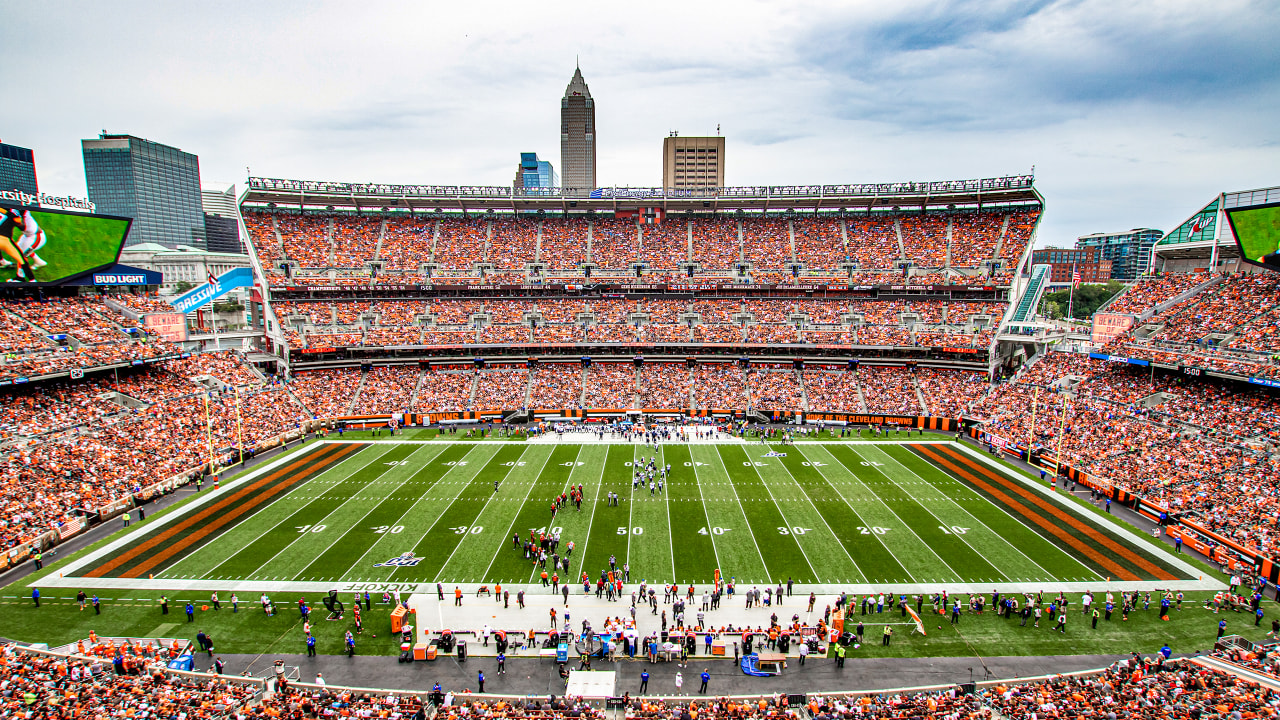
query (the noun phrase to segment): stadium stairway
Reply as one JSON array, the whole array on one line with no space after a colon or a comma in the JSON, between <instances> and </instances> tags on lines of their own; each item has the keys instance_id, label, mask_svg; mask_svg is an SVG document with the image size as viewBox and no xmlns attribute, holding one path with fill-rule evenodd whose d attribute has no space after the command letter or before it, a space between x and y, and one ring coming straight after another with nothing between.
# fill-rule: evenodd
<instances>
[{"instance_id":1,"label":"stadium stairway","mask_svg":"<svg viewBox=\"0 0 1280 720\"><path fill-rule=\"evenodd\" d=\"M1031 279L1021 298L1016 306L1011 318L1010 322L1028 322L1033 314L1048 285L1050 274L1051 266L1044 264L1038 264L1033 267Z\"/></svg>"},{"instance_id":2,"label":"stadium stairway","mask_svg":"<svg viewBox=\"0 0 1280 720\"><path fill-rule=\"evenodd\" d=\"M793 369L791 372L795 375L797 383L800 389L801 395L801 409L807 413L810 409L807 393L807 389L804 382L804 378L801 371Z\"/></svg>"},{"instance_id":3,"label":"stadium stairway","mask_svg":"<svg viewBox=\"0 0 1280 720\"><path fill-rule=\"evenodd\" d=\"M864 392L860 382L855 375L855 386L857 390L858 400L860 408L860 412L864 413L868 413L868 405L867 405Z\"/></svg>"},{"instance_id":4,"label":"stadium stairway","mask_svg":"<svg viewBox=\"0 0 1280 720\"><path fill-rule=\"evenodd\" d=\"M355 413L355 409L358 405L360 396L364 388L368 372L361 372L359 382L347 408L347 414L351 415Z\"/></svg>"},{"instance_id":5,"label":"stadium stairway","mask_svg":"<svg viewBox=\"0 0 1280 720\"><path fill-rule=\"evenodd\" d=\"M914 372L910 376L910 377L921 411L922 415L929 415L929 406L925 396Z\"/></svg>"},{"instance_id":6,"label":"stadium stairway","mask_svg":"<svg viewBox=\"0 0 1280 720\"><path fill-rule=\"evenodd\" d=\"M420 369L409 403L409 408L416 408L419 395L426 373L424 369Z\"/></svg>"},{"instance_id":7,"label":"stadium stairway","mask_svg":"<svg viewBox=\"0 0 1280 720\"><path fill-rule=\"evenodd\" d=\"M905 247L902 235L901 222L900 218L894 218L894 229L899 253L898 258L906 260Z\"/></svg>"},{"instance_id":8,"label":"stadium stairway","mask_svg":"<svg viewBox=\"0 0 1280 720\"><path fill-rule=\"evenodd\" d=\"M473 372L472 375L471 386L467 408L469 409L474 409L478 384L478 374ZM528 397L526 394L526 407Z\"/></svg>"},{"instance_id":9,"label":"stadium stairway","mask_svg":"<svg viewBox=\"0 0 1280 720\"><path fill-rule=\"evenodd\" d=\"M1003 243L1006 236L1010 218L1011 217L1005 214L992 258L999 258L1001 255Z\"/></svg>"}]
</instances>

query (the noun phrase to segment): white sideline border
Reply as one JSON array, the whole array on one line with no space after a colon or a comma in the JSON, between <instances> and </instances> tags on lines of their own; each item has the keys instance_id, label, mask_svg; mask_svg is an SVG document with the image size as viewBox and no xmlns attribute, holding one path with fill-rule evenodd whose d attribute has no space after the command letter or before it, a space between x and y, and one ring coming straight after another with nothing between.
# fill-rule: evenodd
<instances>
[{"instance_id":1,"label":"white sideline border","mask_svg":"<svg viewBox=\"0 0 1280 720\"><path fill-rule=\"evenodd\" d=\"M261 592L364 592L433 593L436 582L406 582L250 581L222 580L64 577L65 573L76 570L133 541L135 534L131 532L64 567L58 577L46 576L27 583L29 587L148 590L190 590L251 593L254 598ZM1088 590L1139 591L1169 590L1196 591L1215 591L1227 588L1226 583L1201 575L1202 571L1168 553L1165 561L1200 579L1167 581L1119 581L920 583L847 583L796 585L796 592L836 595L842 592L861 594L884 592L915 594L940 592L984 594L996 589L1002 593L1051 592L1081 593ZM328 439L315 442L307 451L290 453L227 484L218 490L144 527L147 532L176 521L220 495L323 446L331 444L417 444L452 443L483 444L474 440L365 440ZM1093 527L1138 548L1150 549L1128 534L1139 532L1127 526L1103 524L1089 512L1036 484L1019 480L1084 519ZM879 440L877 444L941 444L958 446L964 452L997 470L1016 477L1024 473L1006 473L1009 469L961 443L947 440ZM550 594L538 582L522 586L509 586L511 590L523 590L529 595ZM451 583L469 594L490 583ZM803 444L848 445L852 441L810 440ZM611 444L626 445L638 444L619 440ZM769 443L770 450L787 446Z\"/></svg>"}]
</instances>

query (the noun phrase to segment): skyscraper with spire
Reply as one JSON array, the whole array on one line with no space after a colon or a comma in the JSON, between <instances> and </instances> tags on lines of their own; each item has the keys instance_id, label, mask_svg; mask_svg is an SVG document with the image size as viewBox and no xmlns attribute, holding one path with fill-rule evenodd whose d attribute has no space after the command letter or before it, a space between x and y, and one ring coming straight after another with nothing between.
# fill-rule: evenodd
<instances>
[{"instance_id":1,"label":"skyscraper with spire","mask_svg":"<svg viewBox=\"0 0 1280 720\"><path fill-rule=\"evenodd\" d=\"M575 72L565 91L561 106L561 174L563 187L589 191L597 187L596 168L596 135L594 103L580 69L575 66Z\"/></svg>"}]
</instances>

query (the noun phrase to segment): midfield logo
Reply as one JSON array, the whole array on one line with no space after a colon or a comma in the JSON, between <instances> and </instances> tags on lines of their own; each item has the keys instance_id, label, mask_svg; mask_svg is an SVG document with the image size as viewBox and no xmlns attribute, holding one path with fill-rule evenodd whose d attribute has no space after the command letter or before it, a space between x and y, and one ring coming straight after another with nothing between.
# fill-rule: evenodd
<instances>
[{"instance_id":1,"label":"midfield logo","mask_svg":"<svg viewBox=\"0 0 1280 720\"><path fill-rule=\"evenodd\" d=\"M397 557L394 557L382 563L375 563L373 567L414 567L423 559L415 557L414 552L406 552Z\"/></svg>"}]
</instances>

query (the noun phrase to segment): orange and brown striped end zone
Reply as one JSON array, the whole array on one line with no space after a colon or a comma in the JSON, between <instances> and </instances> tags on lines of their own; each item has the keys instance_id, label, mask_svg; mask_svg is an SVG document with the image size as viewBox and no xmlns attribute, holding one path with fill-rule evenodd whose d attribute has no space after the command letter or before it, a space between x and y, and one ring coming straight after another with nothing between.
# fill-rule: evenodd
<instances>
[{"instance_id":1,"label":"orange and brown striped end zone","mask_svg":"<svg viewBox=\"0 0 1280 720\"><path fill-rule=\"evenodd\" d=\"M948 446L918 446L916 450L936 464L950 471L1015 511L1020 515L1085 555L1099 567L1104 568L1119 580L1133 581L1141 579L1134 573L1094 547L1079 541L1077 536L1086 537L1128 563L1150 574L1155 579L1165 581L1178 579L1173 575L1087 524L1073 518L1060 507L1037 495L1032 491L1004 477ZM1051 522L1038 512L1033 511L1024 501L1034 506L1055 521ZM1054 522L1070 526L1078 536L1072 535Z\"/></svg>"},{"instance_id":2,"label":"orange and brown striped end zone","mask_svg":"<svg viewBox=\"0 0 1280 720\"><path fill-rule=\"evenodd\" d=\"M85 574L88 577L106 577L119 568L128 566L164 544L164 549L150 555L119 576L131 578L140 577L174 555L192 546L245 514L274 499L286 488L292 485L292 475L310 475L324 470L366 446L356 443L327 445L267 474L186 518L136 546L132 547Z\"/></svg>"}]
</instances>

